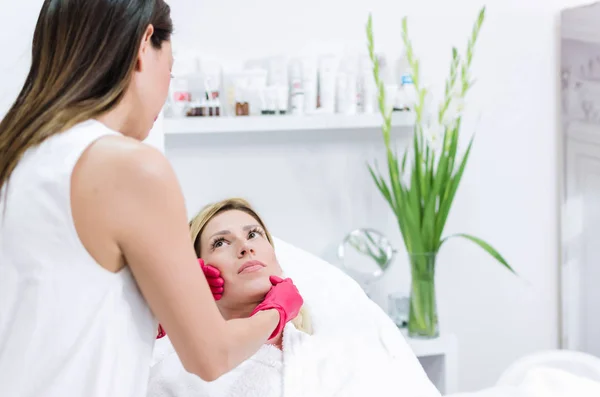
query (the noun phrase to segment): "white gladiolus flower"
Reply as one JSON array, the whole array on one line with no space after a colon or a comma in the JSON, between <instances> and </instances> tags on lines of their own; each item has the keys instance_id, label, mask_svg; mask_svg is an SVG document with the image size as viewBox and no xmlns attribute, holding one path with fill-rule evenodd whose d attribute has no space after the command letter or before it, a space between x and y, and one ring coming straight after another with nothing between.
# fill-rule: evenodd
<instances>
[{"instance_id":1,"label":"white gladiolus flower","mask_svg":"<svg viewBox=\"0 0 600 397\"><path fill-rule=\"evenodd\" d=\"M439 152L442 148L444 133L445 129L444 126L439 124L435 118L433 120L423 127L423 135L425 138L426 143L429 147L429 148L435 152Z\"/></svg>"},{"instance_id":2,"label":"white gladiolus flower","mask_svg":"<svg viewBox=\"0 0 600 397\"><path fill-rule=\"evenodd\" d=\"M450 101L448 107L443 115L442 124L449 129L453 129L459 117L461 117L465 108L465 100L462 94L462 84L457 80L453 86L450 91Z\"/></svg>"},{"instance_id":3,"label":"white gladiolus flower","mask_svg":"<svg viewBox=\"0 0 600 397\"><path fill-rule=\"evenodd\" d=\"M460 97L453 97L450 101L449 105L444 114L442 121L442 125L450 129L453 129L459 117L461 117L464 111L465 107L465 102L464 98Z\"/></svg>"},{"instance_id":4,"label":"white gladiolus flower","mask_svg":"<svg viewBox=\"0 0 600 397\"><path fill-rule=\"evenodd\" d=\"M430 114L434 109L434 102L433 87L430 85L426 87L426 93L424 99L424 106L423 108L424 114Z\"/></svg>"}]
</instances>

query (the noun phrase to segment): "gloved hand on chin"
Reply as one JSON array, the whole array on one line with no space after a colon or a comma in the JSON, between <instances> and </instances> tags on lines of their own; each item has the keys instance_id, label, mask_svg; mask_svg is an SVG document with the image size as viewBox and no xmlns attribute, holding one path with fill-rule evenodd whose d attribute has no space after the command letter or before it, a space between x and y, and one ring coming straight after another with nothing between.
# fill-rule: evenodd
<instances>
[{"instance_id":1,"label":"gloved hand on chin","mask_svg":"<svg viewBox=\"0 0 600 397\"><path fill-rule=\"evenodd\" d=\"M290 278L283 279L277 276L270 276L270 281L272 286L262 302L254 309L251 315L263 310L276 309L280 315L280 320L278 325L269 338L270 341L281 333L286 323L294 319L298 314L304 302L298 290Z\"/></svg>"}]
</instances>

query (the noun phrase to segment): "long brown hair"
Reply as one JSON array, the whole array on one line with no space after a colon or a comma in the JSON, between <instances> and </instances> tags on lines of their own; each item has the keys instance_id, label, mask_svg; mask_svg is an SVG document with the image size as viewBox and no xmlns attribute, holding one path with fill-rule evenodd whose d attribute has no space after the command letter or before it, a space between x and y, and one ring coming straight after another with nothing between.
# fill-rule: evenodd
<instances>
[{"instance_id":1,"label":"long brown hair","mask_svg":"<svg viewBox=\"0 0 600 397\"><path fill-rule=\"evenodd\" d=\"M217 215L227 211L236 210L244 212L253 217L260 225L264 231L266 237L270 244L274 247L273 239L264 222L258 214L252 207L249 202L242 198L230 198L206 206L190 221L189 225L191 237L197 257L201 259L201 253L200 238L203 231L207 224ZM304 305L300 310L297 317L291 321L297 329L308 334L313 334L311 317Z\"/></svg>"},{"instance_id":2,"label":"long brown hair","mask_svg":"<svg viewBox=\"0 0 600 397\"><path fill-rule=\"evenodd\" d=\"M68 129L78 123L98 116L113 108L123 97L136 65L137 56L142 38L149 25L153 25L154 31L151 41L154 48L161 48L163 42L171 40L172 26L169 6L162 0L45 0L39 15L33 38L31 66L22 90L0 124L0 189L7 186L10 176L26 150L41 143L50 136Z\"/></svg>"}]
</instances>

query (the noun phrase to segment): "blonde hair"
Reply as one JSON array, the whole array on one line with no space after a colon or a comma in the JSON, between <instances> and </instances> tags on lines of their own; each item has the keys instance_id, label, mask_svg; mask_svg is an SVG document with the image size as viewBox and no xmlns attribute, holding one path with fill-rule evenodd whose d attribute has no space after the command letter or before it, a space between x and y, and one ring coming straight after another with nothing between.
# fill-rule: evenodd
<instances>
[{"instance_id":1,"label":"blonde hair","mask_svg":"<svg viewBox=\"0 0 600 397\"><path fill-rule=\"evenodd\" d=\"M233 210L243 211L253 217L260 225L264 231L266 237L270 244L274 247L273 238L261 218L247 201L241 198L230 198L218 202L207 205L190 221L189 226L192 240L196 254L200 259L201 255L200 237L207 224L217 215L221 213ZM292 322L297 329L308 334L312 334L312 326L310 317L304 305L298 315Z\"/></svg>"}]
</instances>

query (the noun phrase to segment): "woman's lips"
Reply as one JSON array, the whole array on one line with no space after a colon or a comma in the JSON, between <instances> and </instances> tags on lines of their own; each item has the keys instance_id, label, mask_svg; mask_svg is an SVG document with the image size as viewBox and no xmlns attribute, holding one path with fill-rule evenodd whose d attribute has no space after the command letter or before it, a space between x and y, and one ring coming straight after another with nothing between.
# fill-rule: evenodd
<instances>
[{"instance_id":1,"label":"woman's lips","mask_svg":"<svg viewBox=\"0 0 600 397\"><path fill-rule=\"evenodd\" d=\"M246 262L239 268L238 273L238 274L255 272L260 270L265 267L265 264L259 261L255 260L251 260Z\"/></svg>"}]
</instances>

